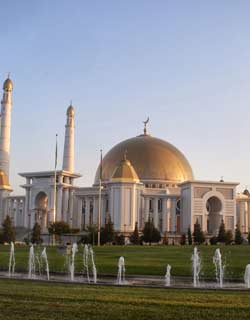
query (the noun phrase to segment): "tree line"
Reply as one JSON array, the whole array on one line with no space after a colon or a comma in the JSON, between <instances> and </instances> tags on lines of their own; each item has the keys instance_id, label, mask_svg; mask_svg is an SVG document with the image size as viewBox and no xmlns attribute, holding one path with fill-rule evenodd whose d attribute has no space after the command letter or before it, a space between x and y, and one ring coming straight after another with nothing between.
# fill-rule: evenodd
<instances>
[{"instance_id":1,"label":"tree line","mask_svg":"<svg viewBox=\"0 0 250 320\"><path fill-rule=\"evenodd\" d=\"M138 224L136 221L134 231L130 234L129 239L130 243L136 245L158 243L161 241L161 235L159 230L155 227L153 219L149 216L140 235L138 228ZM218 235L210 238L210 244L222 243L227 245L233 243L238 245L243 243L244 239L237 224L234 236L231 230L226 230L224 222L222 219L219 229ZM101 244L114 244L121 245L125 244L125 236L120 232L115 232L113 223L110 218L109 218L101 229L100 234ZM206 239L198 220L195 222L193 234L189 226L187 234L182 234L180 244L184 245L200 244L204 243ZM61 237L65 234L76 234L81 230L74 228L70 228L66 222L62 221L57 221L49 225L48 230L49 234L54 235L59 243L61 242ZM0 232L0 243L8 243L15 241L15 230L11 218L7 215L2 224L2 229ZM81 238L81 242L86 243L97 244L98 232L96 225L87 227L86 232ZM28 238L24 239L26 243L33 243L40 244L42 243L41 228L39 224L35 223ZM248 242L250 245L250 232L248 235ZM163 243L167 244L167 241L163 239Z\"/></svg>"}]
</instances>

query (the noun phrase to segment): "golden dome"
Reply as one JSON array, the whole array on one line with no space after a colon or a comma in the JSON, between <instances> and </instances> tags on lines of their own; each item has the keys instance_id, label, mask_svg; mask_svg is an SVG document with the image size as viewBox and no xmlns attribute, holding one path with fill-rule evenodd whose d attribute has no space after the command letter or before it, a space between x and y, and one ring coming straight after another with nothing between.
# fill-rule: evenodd
<instances>
[{"instance_id":1,"label":"golden dome","mask_svg":"<svg viewBox=\"0 0 250 320\"><path fill-rule=\"evenodd\" d=\"M102 163L102 180L107 182L112 178L113 172L123 157L125 150L139 178L139 180L145 183L148 182L152 183L157 182L162 183L169 182L173 184L179 183L188 180L193 180L193 173L190 164L182 153L171 144L163 140L145 134L124 141L114 146L105 156ZM99 180L99 169L98 167L95 178L95 184L98 184Z\"/></svg>"},{"instance_id":2,"label":"golden dome","mask_svg":"<svg viewBox=\"0 0 250 320\"><path fill-rule=\"evenodd\" d=\"M120 163L116 168L112 176L112 181L131 182L139 182L139 179L137 174L134 168L131 164L130 161L125 158Z\"/></svg>"},{"instance_id":3,"label":"golden dome","mask_svg":"<svg viewBox=\"0 0 250 320\"><path fill-rule=\"evenodd\" d=\"M71 103L67 110L67 116L73 117L74 115L74 111L75 113L74 108Z\"/></svg>"},{"instance_id":4,"label":"golden dome","mask_svg":"<svg viewBox=\"0 0 250 320\"><path fill-rule=\"evenodd\" d=\"M5 174L3 170L0 169L0 186L1 190L3 188L8 188L10 187L7 175Z\"/></svg>"},{"instance_id":5,"label":"golden dome","mask_svg":"<svg viewBox=\"0 0 250 320\"><path fill-rule=\"evenodd\" d=\"M4 83L3 86L3 90L8 91L12 91L13 87L13 84L11 80L9 79L11 78L7 78Z\"/></svg>"}]
</instances>

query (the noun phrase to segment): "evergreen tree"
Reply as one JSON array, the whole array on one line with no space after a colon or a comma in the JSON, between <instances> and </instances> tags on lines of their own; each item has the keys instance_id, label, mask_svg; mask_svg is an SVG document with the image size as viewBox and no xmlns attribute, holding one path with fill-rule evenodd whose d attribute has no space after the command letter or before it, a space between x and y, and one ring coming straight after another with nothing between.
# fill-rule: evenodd
<instances>
[{"instance_id":1,"label":"evergreen tree","mask_svg":"<svg viewBox=\"0 0 250 320\"><path fill-rule=\"evenodd\" d=\"M146 222L144 226L142 240L145 242L150 244L151 246L151 243L156 243L160 241L161 240L161 236L159 230L156 228L155 228L153 220L149 217L147 222Z\"/></svg>"},{"instance_id":2,"label":"evergreen tree","mask_svg":"<svg viewBox=\"0 0 250 320\"><path fill-rule=\"evenodd\" d=\"M48 230L50 234L55 234L61 236L63 234L65 234L70 233L70 229L69 224L63 221L55 221L57 222L50 223Z\"/></svg>"},{"instance_id":3,"label":"evergreen tree","mask_svg":"<svg viewBox=\"0 0 250 320\"><path fill-rule=\"evenodd\" d=\"M130 237L130 242L135 245L139 245L140 243L140 238L138 228L138 224L136 221L135 226L135 228L133 232Z\"/></svg>"},{"instance_id":4,"label":"evergreen tree","mask_svg":"<svg viewBox=\"0 0 250 320\"><path fill-rule=\"evenodd\" d=\"M192 236L190 226L188 229L188 244L191 245L192 245L193 239L192 241Z\"/></svg>"},{"instance_id":5,"label":"evergreen tree","mask_svg":"<svg viewBox=\"0 0 250 320\"><path fill-rule=\"evenodd\" d=\"M226 234L225 225L223 220L222 218L221 223L219 229L218 235L217 238L217 242L224 243L226 242Z\"/></svg>"},{"instance_id":6,"label":"evergreen tree","mask_svg":"<svg viewBox=\"0 0 250 320\"><path fill-rule=\"evenodd\" d=\"M113 221L112 223L110 216L107 222L103 228L101 228L101 242L102 244L109 243L113 243L115 238L115 234L114 230Z\"/></svg>"},{"instance_id":7,"label":"evergreen tree","mask_svg":"<svg viewBox=\"0 0 250 320\"><path fill-rule=\"evenodd\" d=\"M193 235L194 243L196 244L200 244L204 243L205 239L205 237L203 231L202 232L201 227L198 221L198 219L197 219L195 224L194 225L194 230Z\"/></svg>"},{"instance_id":8,"label":"evergreen tree","mask_svg":"<svg viewBox=\"0 0 250 320\"><path fill-rule=\"evenodd\" d=\"M68 224L66 222L62 221L57 221L49 224L48 230L50 234L55 235L55 238L61 242L61 236L64 234L70 233L70 228Z\"/></svg>"},{"instance_id":9,"label":"evergreen tree","mask_svg":"<svg viewBox=\"0 0 250 320\"><path fill-rule=\"evenodd\" d=\"M237 224L235 232L235 244L242 244L243 240L243 238L240 230Z\"/></svg>"},{"instance_id":10,"label":"evergreen tree","mask_svg":"<svg viewBox=\"0 0 250 320\"><path fill-rule=\"evenodd\" d=\"M225 238L225 243L228 245L232 243L233 239L233 234L231 230L227 230L229 231L226 231Z\"/></svg>"},{"instance_id":11,"label":"evergreen tree","mask_svg":"<svg viewBox=\"0 0 250 320\"><path fill-rule=\"evenodd\" d=\"M186 243L186 235L184 232L181 236L180 244L183 245L187 244Z\"/></svg>"},{"instance_id":12,"label":"evergreen tree","mask_svg":"<svg viewBox=\"0 0 250 320\"><path fill-rule=\"evenodd\" d=\"M250 244L250 233L248 233L248 238L247 236L248 244Z\"/></svg>"},{"instance_id":13,"label":"evergreen tree","mask_svg":"<svg viewBox=\"0 0 250 320\"><path fill-rule=\"evenodd\" d=\"M85 242L93 245L97 244L98 240L98 230L96 225L89 225L87 228L88 234L87 239L86 237Z\"/></svg>"},{"instance_id":14,"label":"evergreen tree","mask_svg":"<svg viewBox=\"0 0 250 320\"><path fill-rule=\"evenodd\" d=\"M8 243L16 241L15 240L15 230L12 224L11 218L7 215L2 224L3 229L2 238L3 236L3 241Z\"/></svg>"},{"instance_id":15,"label":"evergreen tree","mask_svg":"<svg viewBox=\"0 0 250 320\"><path fill-rule=\"evenodd\" d=\"M40 244L42 242L41 239L41 229L40 225L36 222L34 225L33 230L32 228L31 242L34 244Z\"/></svg>"},{"instance_id":16,"label":"evergreen tree","mask_svg":"<svg viewBox=\"0 0 250 320\"><path fill-rule=\"evenodd\" d=\"M115 239L115 244L118 245L125 245L125 238L123 234L117 233L116 232L115 237L114 241Z\"/></svg>"}]
</instances>

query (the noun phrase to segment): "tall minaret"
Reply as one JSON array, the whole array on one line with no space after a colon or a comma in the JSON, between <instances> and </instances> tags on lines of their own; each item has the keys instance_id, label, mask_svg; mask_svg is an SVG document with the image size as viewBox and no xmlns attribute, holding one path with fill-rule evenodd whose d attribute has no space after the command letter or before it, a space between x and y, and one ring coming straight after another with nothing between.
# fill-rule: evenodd
<instances>
[{"instance_id":1,"label":"tall minaret","mask_svg":"<svg viewBox=\"0 0 250 320\"><path fill-rule=\"evenodd\" d=\"M1 121L0 144L0 170L2 170L6 176L7 180L9 180L9 162L10 154L9 156L10 150L10 139L11 119L12 97L12 92L13 86L12 82L8 76L3 85L3 97L1 103Z\"/></svg>"},{"instance_id":2,"label":"tall minaret","mask_svg":"<svg viewBox=\"0 0 250 320\"><path fill-rule=\"evenodd\" d=\"M73 173L74 171L74 112L74 108L71 103L69 107L68 107L66 115L67 115L67 119L65 127L65 140L64 145L63 164L63 170L66 171Z\"/></svg>"}]
</instances>

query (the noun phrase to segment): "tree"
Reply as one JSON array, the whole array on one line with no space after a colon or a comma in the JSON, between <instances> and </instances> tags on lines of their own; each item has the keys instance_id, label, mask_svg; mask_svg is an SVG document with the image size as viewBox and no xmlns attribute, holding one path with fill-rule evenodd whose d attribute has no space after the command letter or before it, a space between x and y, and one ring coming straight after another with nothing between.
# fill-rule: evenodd
<instances>
[{"instance_id":1,"label":"tree","mask_svg":"<svg viewBox=\"0 0 250 320\"><path fill-rule=\"evenodd\" d=\"M115 244L118 245L125 245L125 238L123 234L117 233L116 232L115 237L114 241L115 239Z\"/></svg>"},{"instance_id":2,"label":"tree","mask_svg":"<svg viewBox=\"0 0 250 320\"><path fill-rule=\"evenodd\" d=\"M248 233L248 238L247 236L248 244L250 244L250 233Z\"/></svg>"},{"instance_id":3,"label":"tree","mask_svg":"<svg viewBox=\"0 0 250 320\"><path fill-rule=\"evenodd\" d=\"M186 243L186 235L184 232L181 236L180 244L183 245L187 244Z\"/></svg>"},{"instance_id":4,"label":"tree","mask_svg":"<svg viewBox=\"0 0 250 320\"><path fill-rule=\"evenodd\" d=\"M135 228L133 232L130 237L130 242L135 245L139 245L140 243L140 238L138 228L138 224L136 221L135 226Z\"/></svg>"},{"instance_id":5,"label":"tree","mask_svg":"<svg viewBox=\"0 0 250 320\"><path fill-rule=\"evenodd\" d=\"M69 224L63 221L57 221L50 224L48 229L49 233L59 235L70 233L70 229Z\"/></svg>"},{"instance_id":6,"label":"tree","mask_svg":"<svg viewBox=\"0 0 250 320\"><path fill-rule=\"evenodd\" d=\"M239 225L236 225L235 236L235 244L239 244L238 245L242 244L243 240L243 238L239 227L237 226Z\"/></svg>"},{"instance_id":7,"label":"tree","mask_svg":"<svg viewBox=\"0 0 250 320\"><path fill-rule=\"evenodd\" d=\"M229 231L226 231L225 237L225 241L226 245L228 245L232 243L233 239L233 234L231 230L227 230Z\"/></svg>"},{"instance_id":8,"label":"tree","mask_svg":"<svg viewBox=\"0 0 250 320\"><path fill-rule=\"evenodd\" d=\"M59 241L61 241L61 236L64 234L70 233L70 228L68 224L66 222L62 221L59 221L51 223L50 224L48 228L49 233L53 235L56 235Z\"/></svg>"},{"instance_id":9,"label":"tree","mask_svg":"<svg viewBox=\"0 0 250 320\"><path fill-rule=\"evenodd\" d=\"M97 228L95 225L92 225L87 227L87 231L89 232L88 236L87 243L89 243L93 245L97 244L98 237L98 233Z\"/></svg>"},{"instance_id":10,"label":"tree","mask_svg":"<svg viewBox=\"0 0 250 320\"><path fill-rule=\"evenodd\" d=\"M204 243L205 239L205 237L203 231L202 232L201 227L198 221L198 219L197 219L195 224L194 225L194 229L193 236L195 245L196 244L200 244Z\"/></svg>"},{"instance_id":11,"label":"tree","mask_svg":"<svg viewBox=\"0 0 250 320\"><path fill-rule=\"evenodd\" d=\"M33 229L32 230L31 241L34 245L34 243L36 244L40 244L42 242L41 235L41 229L40 225L36 222L34 225Z\"/></svg>"},{"instance_id":12,"label":"tree","mask_svg":"<svg viewBox=\"0 0 250 320\"><path fill-rule=\"evenodd\" d=\"M109 243L113 243L115 238L115 235L113 223L110 217L109 217L107 222L106 222L104 227L102 228L101 229L100 238L101 236L101 242L102 244Z\"/></svg>"},{"instance_id":13,"label":"tree","mask_svg":"<svg viewBox=\"0 0 250 320\"><path fill-rule=\"evenodd\" d=\"M219 229L218 235L217 238L217 242L224 243L226 242L226 234L225 225L223 220L222 218L221 223Z\"/></svg>"},{"instance_id":14,"label":"tree","mask_svg":"<svg viewBox=\"0 0 250 320\"><path fill-rule=\"evenodd\" d=\"M154 225L153 219L149 216L148 220L145 224L144 226L142 240L145 242L150 244L151 246L151 243L157 243L161 240L161 236L159 231Z\"/></svg>"},{"instance_id":15,"label":"tree","mask_svg":"<svg viewBox=\"0 0 250 320\"><path fill-rule=\"evenodd\" d=\"M2 238L3 236L3 242L8 242L6 243L14 242L15 240L15 230L12 224L11 218L10 218L8 214L2 224L3 229L3 233Z\"/></svg>"},{"instance_id":16,"label":"tree","mask_svg":"<svg viewBox=\"0 0 250 320\"><path fill-rule=\"evenodd\" d=\"M192 245L193 239L192 241L192 236L190 226L188 229L188 244L191 245Z\"/></svg>"}]
</instances>

